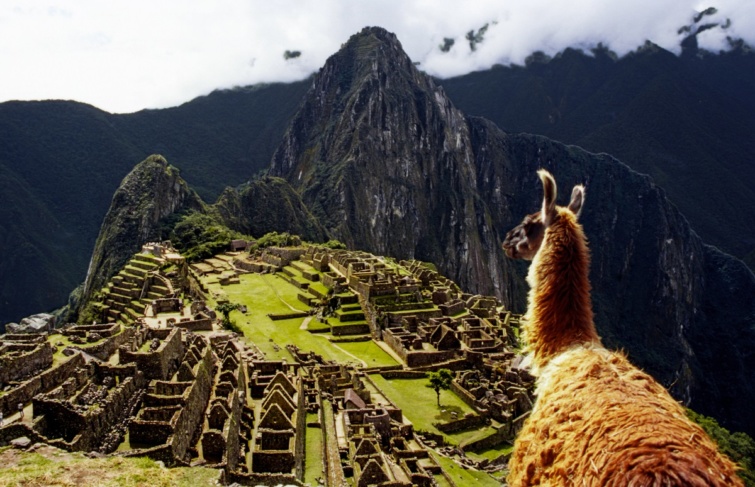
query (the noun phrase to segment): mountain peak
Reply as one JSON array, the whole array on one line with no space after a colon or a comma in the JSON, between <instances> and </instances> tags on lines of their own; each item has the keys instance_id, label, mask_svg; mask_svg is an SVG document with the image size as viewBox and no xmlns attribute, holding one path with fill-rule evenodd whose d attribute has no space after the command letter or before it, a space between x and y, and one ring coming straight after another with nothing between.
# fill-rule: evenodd
<instances>
[{"instance_id":1,"label":"mountain peak","mask_svg":"<svg viewBox=\"0 0 755 487\"><path fill-rule=\"evenodd\" d=\"M98 289L147 241L161 239L160 230L160 222L169 215L187 208L202 209L202 201L180 176L176 168L168 164L167 160L161 155L152 155L137 164L123 180L114 194L110 208L104 219L90 263L83 291L82 302Z\"/></svg>"},{"instance_id":2,"label":"mountain peak","mask_svg":"<svg viewBox=\"0 0 755 487\"><path fill-rule=\"evenodd\" d=\"M373 152L375 144L384 147L391 145L391 126L411 124L410 129L416 132L419 126L427 126L434 114L443 119L443 126L457 125L463 117L432 79L416 68L395 35L380 27L368 27L350 37L340 50L329 58L317 74L302 105L292 121L282 143L274 155L270 170L270 175L284 177L297 189L302 188L318 166L327 161L329 166L339 159L345 162L364 160L365 152ZM345 133L352 133L355 137L343 138ZM331 137L337 137L342 139L334 142Z\"/></svg>"}]
</instances>

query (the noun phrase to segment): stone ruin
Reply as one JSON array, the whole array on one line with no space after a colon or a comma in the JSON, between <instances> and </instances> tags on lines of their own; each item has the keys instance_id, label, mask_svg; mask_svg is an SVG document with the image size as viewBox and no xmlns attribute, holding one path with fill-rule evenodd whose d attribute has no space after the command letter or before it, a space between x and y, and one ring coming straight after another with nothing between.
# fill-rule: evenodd
<instances>
[{"instance_id":1,"label":"stone ruin","mask_svg":"<svg viewBox=\"0 0 755 487\"><path fill-rule=\"evenodd\" d=\"M139 263L109 284L110 302L103 305L104 323L67 326L50 334L6 334L0 343L0 409L7 421L0 429L0 446L22 436L73 451L91 451L126 456L148 456L170 465L206 465L224 470L227 481L245 485L302 484L307 429L320 428L324 440L323 474L329 486L342 484L392 486L435 485L437 475L447 475L427 451L437 443L416 435L400 409L382 394L363 369L351 364L339 364L289 343L292 361L264 359L259 350L229 333L213 331L214 312L206 307L200 274L227 285L244 272L276 272L299 289L298 299L308 305L334 337L354 335L383 341L403 363L398 370L371 370L387 377L422 377L427 371L445 367L456 371L452 388L475 412L435 426L448 433L494 421L501 424L494 434L458 449L486 448L512 439L532 406L532 381L526 361L512 351L518 346L517 325L520 317L504 309L495 298L463 293L454 283L417 261L396 262L366 253L311 247L271 248L249 254L218 256L188 270L189 284L145 271L141 286L145 291L144 313L150 306L155 313L183 311L183 301L170 293L149 294L154 286L188 290L193 298L189 317L174 318L164 327L148 327L135 307ZM136 259L148 268L151 257L166 258L170 251L147 249L149 256ZM127 290L131 311L120 310L113 300ZM29 412L23 417L14 417L20 402Z\"/></svg>"}]
</instances>

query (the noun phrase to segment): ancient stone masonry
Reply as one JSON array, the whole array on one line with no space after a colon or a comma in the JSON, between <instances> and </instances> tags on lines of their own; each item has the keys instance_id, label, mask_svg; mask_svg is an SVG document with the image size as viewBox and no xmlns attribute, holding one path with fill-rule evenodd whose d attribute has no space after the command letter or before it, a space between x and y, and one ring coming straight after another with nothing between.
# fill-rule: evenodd
<instances>
[{"instance_id":1,"label":"ancient stone masonry","mask_svg":"<svg viewBox=\"0 0 755 487\"><path fill-rule=\"evenodd\" d=\"M427 451L443 441L422 440L402 412L367 374L381 372L386 377L424 378L427 371L445 367L455 372L452 388L475 412L436 424L441 432L487 427L492 432L460 446L458 451L488 449L512 438L531 408L533 379L528 372L528 363L516 354L519 319L493 298L462 293L456 285L420 262L397 262L365 253L316 247L277 248L221 254L189 266L164 243L145 248L103 290L100 306L105 322L65 326L53 332L3 336L0 346L0 410L8 419L0 429L0 447L20 436L69 450L93 451L124 456L147 456L171 466L206 465L224 470L227 481L245 485L302 484L307 467L306 432L315 431L322 439L322 473L329 485L436 486L437 475L448 475ZM267 360L259 348L243 337L215 328L216 313L207 306L207 298L219 303L229 300L222 291L207 287L232 285L248 272L272 272L296 287L298 300L310 310L267 316L272 319L298 317L310 333L327 332L330 343L378 340L401 364L369 368L365 362L338 363L291 343L286 346L292 360ZM29 413L14 416L19 402Z\"/></svg>"},{"instance_id":2,"label":"ancient stone masonry","mask_svg":"<svg viewBox=\"0 0 755 487\"><path fill-rule=\"evenodd\" d=\"M173 464L188 464L191 456L190 448L197 432L201 429L203 416L211 391L212 384L213 352L207 338L196 335L187 335L184 355L179 368L169 381L161 380L151 381L143 400L143 406L129 425L129 439L132 449L127 455L140 456L148 456Z\"/></svg>"},{"instance_id":3,"label":"ancient stone masonry","mask_svg":"<svg viewBox=\"0 0 755 487\"><path fill-rule=\"evenodd\" d=\"M129 325L144 316L148 306L156 305L160 311L163 305L162 299L173 298L184 286L184 279L186 272L184 259L170 246L170 242L145 244L141 253L135 254L127 264L99 291L99 299L94 301L92 306L97 319L107 322L111 321ZM161 272L161 268L171 269L165 276Z\"/></svg>"},{"instance_id":4,"label":"ancient stone masonry","mask_svg":"<svg viewBox=\"0 0 755 487\"><path fill-rule=\"evenodd\" d=\"M37 395L33 401L35 420L32 428L41 436L48 439L48 443L70 450L87 451L117 447L118 441L107 445L108 434L128 413L139 399L145 383L143 375L135 366L114 366L92 362L89 366L77 369L65 382L48 393Z\"/></svg>"},{"instance_id":5,"label":"ancient stone masonry","mask_svg":"<svg viewBox=\"0 0 755 487\"><path fill-rule=\"evenodd\" d=\"M253 426L253 410L248 404L246 369L242 361L239 348L233 340L219 341L214 345L220 361L214 380L214 385L205 415L206 422L201 439L202 450L205 461L231 471L236 471L241 463L243 471L247 470L245 461L248 442L251 437Z\"/></svg>"},{"instance_id":6,"label":"ancient stone masonry","mask_svg":"<svg viewBox=\"0 0 755 487\"><path fill-rule=\"evenodd\" d=\"M5 417L16 411L18 403L27 404L35 394L48 390L58 384L59 377L57 373L53 374L53 357L54 349L46 339L46 334L5 334L0 342L0 411Z\"/></svg>"},{"instance_id":7,"label":"ancient stone masonry","mask_svg":"<svg viewBox=\"0 0 755 487\"><path fill-rule=\"evenodd\" d=\"M178 369L182 358L185 354L185 346L181 338L181 332L180 328L164 329L154 329L143 326L136 330L132 339L126 344L119 347L119 359L121 364L136 363L139 370L143 372L147 379L169 380Z\"/></svg>"},{"instance_id":8,"label":"ancient stone masonry","mask_svg":"<svg viewBox=\"0 0 755 487\"><path fill-rule=\"evenodd\" d=\"M347 388L334 404L338 406L335 415L337 426L339 449L341 453L343 471L347 477L353 477L355 485L406 486L416 485L427 486L435 485L433 474L440 470L439 466L431 461L426 450L407 440L413 437L411 425L404 420L402 411L383 398L378 403L374 403L371 393L363 387L362 377L356 377L354 383L359 389Z\"/></svg>"},{"instance_id":9,"label":"ancient stone masonry","mask_svg":"<svg viewBox=\"0 0 755 487\"><path fill-rule=\"evenodd\" d=\"M533 388L534 384L534 378L529 372L529 365L523 362L523 357L510 353L490 354L484 358L482 366L474 369L458 372L452 386L459 396L478 411L506 425L507 440L513 438L532 408L534 400Z\"/></svg>"},{"instance_id":10,"label":"ancient stone masonry","mask_svg":"<svg viewBox=\"0 0 755 487\"><path fill-rule=\"evenodd\" d=\"M53 348L49 342L39 339L40 337L33 335L5 335L3 340L0 344L0 389L4 390L10 387L12 382L19 382L30 378L51 366L53 362Z\"/></svg>"},{"instance_id":11,"label":"ancient stone masonry","mask_svg":"<svg viewBox=\"0 0 755 487\"><path fill-rule=\"evenodd\" d=\"M110 323L108 324L76 325L64 328L60 330L61 334L71 342L70 348L82 350L89 355L97 358L101 360L108 360L111 355L124 343L130 340L136 331L133 327L126 327L119 324Z\"/></svg>"},{"instance_id":12,"label":"ancient stone masonry","mask_svg":"<svg viewBox=\"0 0 755 487\"><path fill-rule=\"evenodd\" d=\"M291 377L279 371L270 382L265 390L260 409L260 419L256 429L255 446L252 455L252 464L254 472L272 472L285 473L293 471L295 465L298 406L301 394L299 377L295 376Z\"/></svg>"}]
</instances>

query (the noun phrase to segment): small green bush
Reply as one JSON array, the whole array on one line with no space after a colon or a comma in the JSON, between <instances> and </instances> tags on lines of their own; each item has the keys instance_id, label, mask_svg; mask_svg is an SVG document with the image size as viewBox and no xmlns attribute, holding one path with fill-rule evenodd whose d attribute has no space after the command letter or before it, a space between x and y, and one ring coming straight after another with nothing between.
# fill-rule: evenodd
<instances>
[{"instance_id":1,"label":"small green bush","mask_svg":"<svg viewBox=\"0 0 755 487\"><path fill-rule=\"evenodd\" d=\"M252 247L254 249L259 249L274 246L297 246L301 245L301 238L297 235L292 235L286 232L282 233L274 232L269 232L256 240Z\"/></svg>"},{"instance_id":2,"label":"small green bush","mask_svg":"<svg viewBox=\"0 0 755 487\"><path fill-rule=\"evenodd\" d=\"M755 487L755 440L746 434L741 432L732 433L722 426L713 418L707 417L687 408L687 415L696 423L702 427L705 431L717 444L722 452L735 462L739 464L742 468L738 473L747 486Z\"/></svg>"}]
</instances>

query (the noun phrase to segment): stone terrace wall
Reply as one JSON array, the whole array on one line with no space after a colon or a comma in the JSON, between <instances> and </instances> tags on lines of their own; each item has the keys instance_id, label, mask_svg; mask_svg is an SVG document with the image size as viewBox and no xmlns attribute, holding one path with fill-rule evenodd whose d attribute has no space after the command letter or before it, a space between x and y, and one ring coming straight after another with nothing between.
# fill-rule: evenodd
<instances>
[{"instance_id":1,"label":"stone terrace wall","mask_svg":"<svg viewBox=\"0 0 755 487\"><path fill-rule=\"evenodd\" d=\"M0 349L0 387L8 383L8 382L17 380L21 378L28 377L36 372L46 369L53 363L53 348L48 342L38 343L21 343L5 342Z\"/></svg>"},{"instance_id":2,"label":"stone terrace wall","mask_svg":"<svg viewBox=\"0 0 755 487\"><path fill-rule=\"evenodd\" d=\"M477 428L486 424L487 418L482 416L469 413L463 418L445 423L434 423L434 426L439 430L445 433L452 433L468 429Z\"/></svg>"},{"instance_id":3,"label":"stone terrace wall","mask_svg":"<svg viewBox=\"0 0 755 487\"><path fill-rule=\"evenodd\" d=\"M85 360L81 353L76 353L67 361L53 368L47 370L20 385L20 386L0 396L0 412L7 416L17 411L17 404L30 402L35 395L41 392L49 391L63 383L73 372L77 368L85 365Z\"/></svg>"}]
</instances>

